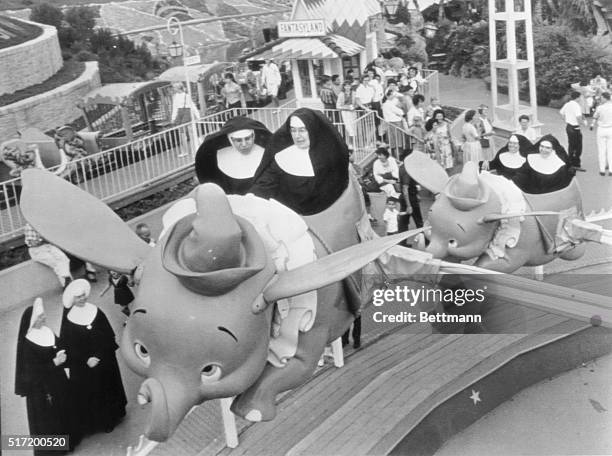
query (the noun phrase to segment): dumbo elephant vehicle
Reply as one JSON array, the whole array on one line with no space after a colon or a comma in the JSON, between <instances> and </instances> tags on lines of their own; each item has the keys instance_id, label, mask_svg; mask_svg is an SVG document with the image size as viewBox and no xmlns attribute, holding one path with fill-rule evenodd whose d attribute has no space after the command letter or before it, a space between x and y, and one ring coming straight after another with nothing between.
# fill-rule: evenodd
<instances>
[{"instance_id":1,"label":"dumbo elephant vehicle","mask_svg":"<svg viewBox=\"0 0 612 456\"><path fill-rule=\"evenodd\" d=\"M20 205L25 218L41 235L72 254L112 270L133 274L139 287L122 337L121 352L129 367L145 378L139 390L138 401L151 406L151 417L144 434L150 439L162 442L170 437L192 407L210 399L237 396L232 406L233 412L252 421L272 420L276 414L275 396L300 385L311 377L325 347L347 330L363 302L369 300L362 270L376 260L376 267L407 278L416 273L436 273L446 264L425 253L395 245L422 230L416 230L378 239L371 231L358 184L351 179L344 193L327 210L304 218L276 202L251 196L227 195L215 184L201 184L188 199L179 201L164 217L165 233L155 248L146 245L103 203L69 183L42 170L32 169L23 172L24 190ZM461 218L461 231L494 232L493 224L478 219L498 211L492 204L482 216ZM471 246L464 256L477 256L480 252ZM487 243L483 236L478 245L484 250Z\"/></svg>"},{"instance_id":2,"label":"dumbo elephant vehicle","mask_svg":"<svg viewBox=\"0 0 612 456\"><path fill-rule=\"evenodd\" d=\"M457 260L461 261L475 259L476 266L499 272L511 273L523 266L540 266L557 258L572 260L580 258L585 252L585 239L609 243L609 235L598 226L585 222L580 191L576 178L572 179L567 187L549 193L531 194L522 192L510 179L485 172L479 173L477 165L471 162L466 163L461 173L449 177L441 166L422 153L413 153L405 159L404 165L409 174L418 182L438 196L429 211L427 235L429 243L425 245L424 238L420 239L419 248L430 253L436 258Z\"/></svg>"}]
</instances>

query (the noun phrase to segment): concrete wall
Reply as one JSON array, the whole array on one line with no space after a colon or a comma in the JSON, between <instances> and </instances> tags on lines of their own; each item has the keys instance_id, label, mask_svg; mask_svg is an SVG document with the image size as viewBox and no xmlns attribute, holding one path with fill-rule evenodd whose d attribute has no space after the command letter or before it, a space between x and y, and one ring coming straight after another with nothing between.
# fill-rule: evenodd
<instances>
[{"instance_id":1,"label":"concrete wall","mask_svg":"<svg viewBox=\"0 0 612 456\"><path fill-rule=\"evenodd\" d=\"M60 294L62 290L57 277L50 268L30 260L16 265L10 268L0 271L0 307L0 315L17 306L22 305L24 301L32 301L36 297L55 290ZM173 202L131 220L127 224L133 229L139 223L143 222L149 225L154 239L158 238L162 228L161 218L163 214ZM105 280L107 271L99 269L98 280Z\"/></svg>"},{"instance_id":2,"label":"concrete wall","mask_svg":"<svg viewBox=\"0 0 612 456\"><path fill-rule=\"evenodd\" d=\"M30 127L35 127L45 131L68 123L79 117L83 113L76 106L77 101L90 91L101 85L97 62L86 62L86 69L80 77L68 83L49 91L0 108L0 141L13 137L17 131ZM5 74L3 70L0 74Z\"/></svg>"},{"instance_id":3,"label":"concrete wall","mask_svg":"<svg viewBox=\"0 0 612 456\"><path fill-rule=\"evenodd\" d=\"M42 82L58 72L63 64L56 27L35 23L44 30L41 36L21 44L0 50L0 95L7 93L12 93L16 91Z\"/></svg>"}]
</instances>

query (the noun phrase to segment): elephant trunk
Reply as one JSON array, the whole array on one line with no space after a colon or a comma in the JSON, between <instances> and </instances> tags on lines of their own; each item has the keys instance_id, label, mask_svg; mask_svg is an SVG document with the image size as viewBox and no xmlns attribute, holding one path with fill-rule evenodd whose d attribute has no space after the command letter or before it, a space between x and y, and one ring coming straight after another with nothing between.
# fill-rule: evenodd
<instances>
[{"instance_id":1,"label":"elephant trunk","mask_svg":"<svg viewBox=\"0 0 612 456\"><path fill-rule=\"evenodd\" d=\"M160 442L167 440L174 432L182 420L192 407L197 404L197 399L193 393L182 387L179 382L174 382L170 385L163 386L161 382L154 378L148 378L142 384L138 394L138 402L142 405L149 403L151 404L151 417L144 435L149 439Z\"/></svg>"}]
</instances>

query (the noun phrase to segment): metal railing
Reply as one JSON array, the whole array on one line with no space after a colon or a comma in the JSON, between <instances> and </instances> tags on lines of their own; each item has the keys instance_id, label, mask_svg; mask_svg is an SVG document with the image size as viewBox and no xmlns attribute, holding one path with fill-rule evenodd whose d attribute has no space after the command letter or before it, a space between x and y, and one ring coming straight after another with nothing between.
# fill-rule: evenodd
<instances>
[{"instance_id":1,"label":"metal railing","mask_svg":"<svg viewBox=\"0 0 612 456\"><path fill-rule=\"evenodd\" d=\"M109 204L137 193L192 167L197 149L206 136L219 130L226 121L237 115L246 115L261 122L272 131L276 131L296 108L286 106L279 108L235 108L210 115L194 122L174 127L129 143L69 162L61 176L105 202ZM377 114L373 112L351 112L352 116L343 115L341 110L324 110L324 112L354 152L356 164L360 164L373 154L377 146ZM19 199L21 192L21 181L19 177L0 183L0 243L21 236L25 221L19 209ZM387 125L387 131L397 137L397 147L392 149L394 156L399 157L402 150L410 141L408 133L392 125ZM381 124L385 124L384 120L378 119Z\"/></svg>"}]
</instances>

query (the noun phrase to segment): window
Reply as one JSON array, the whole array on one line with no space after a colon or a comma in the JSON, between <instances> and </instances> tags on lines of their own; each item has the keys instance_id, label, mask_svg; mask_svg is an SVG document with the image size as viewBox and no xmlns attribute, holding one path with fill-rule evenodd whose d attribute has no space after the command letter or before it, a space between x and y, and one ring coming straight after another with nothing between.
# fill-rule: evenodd
<instances>
[{"instance_id":1,"label":"window","mask_svg":"<svg viewBox=\"0 0 612 456\"><path fill-rule=\"evenodd\" d=\"M360 67L360 59L359 55L355 55L350 57L342 57L342 65L343 77L346 78L347 73L349 70L353 70L353 76L356 80L361 76Z\"/></svg>"},{"instance_id":2,"label":"window","mask_svg":"<svg viewBox=\"0 0 612 456\"><path fill-rule=\"evenodd\" d=\"M310 81L309 66L309 60L297 60L298 71L299 75L300 83L302 91L302 98L309 98L313 97Z\"/></svg>"}]
</instances>

